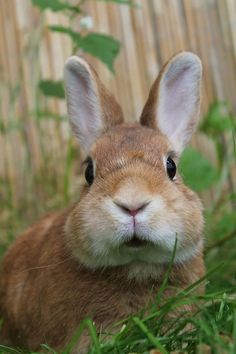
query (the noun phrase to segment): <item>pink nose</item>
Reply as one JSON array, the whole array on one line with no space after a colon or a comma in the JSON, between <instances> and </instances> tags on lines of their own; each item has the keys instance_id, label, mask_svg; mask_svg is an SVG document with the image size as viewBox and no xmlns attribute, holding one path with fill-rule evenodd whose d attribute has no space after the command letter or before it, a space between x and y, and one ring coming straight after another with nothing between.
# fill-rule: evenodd
<instances>
[{"instance_id":1,"label":"pink nose","mask_svg":"<svg viewBox=\"0 0 236 354\"><path fill-rule=\"evenodd\" d=\"M134 217L139 213L137 212L140 212L146 208L146 206L150 203L148 202L140 204L136 207L131 207L123 203L117 202L115 202L116 205L126 213L127 213Z\"/></svg>"},{"instance_id":2,"label":"pink nose","mask_svg":"<svg viewBox=\"0 0 236 354\"><path fill-rule=\"evenodd\" d=\"M127 211L131 214L130 215L134 217L137 213L138 213L139 209L132 209Z\"/></svg>"}]
</instances>

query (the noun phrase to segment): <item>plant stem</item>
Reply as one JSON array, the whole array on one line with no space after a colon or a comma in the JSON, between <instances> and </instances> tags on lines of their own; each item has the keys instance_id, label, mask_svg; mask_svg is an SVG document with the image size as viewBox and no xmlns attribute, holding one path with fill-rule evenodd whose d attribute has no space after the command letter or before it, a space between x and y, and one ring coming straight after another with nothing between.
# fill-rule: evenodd
<instances>
[{"instance_id":1,"label":"plant stem","mask_svg":"<svg viewBox=\"0 0 236 354\"><path fill-rule=\"evenodd\" d=\"M206 254L210 251L215 248L217 248L221 246L235 237L236 237L236 229L235 229L229 233L224 237L218 240L207 246L205 250L205 254Z\"/></svg>"}]
</instances>

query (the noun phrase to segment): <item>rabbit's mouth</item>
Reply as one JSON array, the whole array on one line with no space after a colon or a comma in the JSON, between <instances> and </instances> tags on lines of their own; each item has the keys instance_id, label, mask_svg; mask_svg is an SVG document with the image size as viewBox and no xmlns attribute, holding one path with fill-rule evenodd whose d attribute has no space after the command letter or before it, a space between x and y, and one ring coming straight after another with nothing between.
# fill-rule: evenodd
<instances>
[{"instance_id":1,"label":"rabbit's mouth","mask_svg":"<svg viewBox=\"0 0 236 354\"><path fill-rule=\"evenodd\" d=\"M134 248L138 248L146 246L148 243L148 241L141 239L135 234L134 234L131 239L125 242L124 245L131 248L131 247Z\"/></svg>"}]
</instances>

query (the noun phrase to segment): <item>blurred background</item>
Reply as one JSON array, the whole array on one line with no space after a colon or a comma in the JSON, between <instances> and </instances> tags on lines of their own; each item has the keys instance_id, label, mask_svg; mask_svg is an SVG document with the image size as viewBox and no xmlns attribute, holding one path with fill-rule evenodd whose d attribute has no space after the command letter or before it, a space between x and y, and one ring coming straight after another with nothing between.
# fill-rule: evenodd
<instances>
[{"instance_id":1,"label":"blurred background","mask_svg":"<svg viewBox=\"0 0 236 354\"><path fill-rule=\"evenodd\" d=\"M1 254L19 233L45 213L67 205L73 197L78 197L74 186L79 183L80 165L79 148L71 134L67 118L62 80L64 61L73 53L80 54L93 64L102 80L113 93L123 108L127 122L138 119L150 88L162 65L175 53L182 50L190 50L199 55L203 62L204 70L201 121L200 127L189 148L185 151L180 164L180 170L187 184L199 193L206 208L206 262L212 265L221 257L232 260L230 268L218 281L235 285L234 275L236 236L236 176L235 172L236 150L235 136L236 118L236 0L84 0L79 1L53 0L0 0L0 248Z\"/></svg>"}]
</instances>

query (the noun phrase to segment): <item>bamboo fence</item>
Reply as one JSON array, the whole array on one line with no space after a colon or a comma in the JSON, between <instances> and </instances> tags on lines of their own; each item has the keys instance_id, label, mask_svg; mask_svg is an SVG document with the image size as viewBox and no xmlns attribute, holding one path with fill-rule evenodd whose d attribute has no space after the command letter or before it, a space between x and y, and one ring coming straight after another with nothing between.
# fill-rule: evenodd
<instances>
[{"instance_id":1,"label":"bamboo fence","mask_svg":"<svg viewBox=\"0 0 236 354\"><path fill-rule=\"evenodd\" d=\"M235 114L236 111L236 0L136 0L137 7L122 6L102 1L88 0L84 5L86 13L93 18L93 31L109 34L118 39L122 45L121 51L115 63L115 76L98 60L85 55L93 64L106 85L115 95L122 106L127 120L132 121L139 116L151 85L163 63L175 53L181 50L192 50L200 56L204 65L204 75L202 109L203 116L210 104L216 99L229 101ZM43 14L31 4L31 0L0 0L0 119L9 129L9 133L0 132L0 177L11 182L15 199L20 199L26 185L28 175L37 173L44 161L45 156L50 156L51 173L58 173L65 168L63 161L70 132L68 122L49 119L35 120L35 111L42 108L63 116L66 114L65 102L53 98L45 99L39 96L37 86L40 79L61 79L64 61L72 52L71 42L66 36L51 32L46 28L50 24L70 25L70 19L60 13L54 13L48 10ZM214 160L213 145L203 137L199 136L192 142ZM74 21L74 28L80 30L80 19Z\"/></svg>"}]
</instances>

